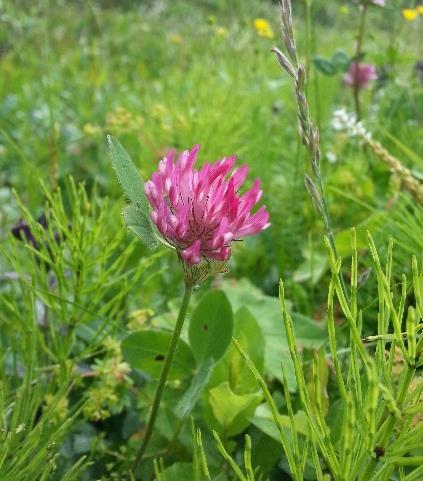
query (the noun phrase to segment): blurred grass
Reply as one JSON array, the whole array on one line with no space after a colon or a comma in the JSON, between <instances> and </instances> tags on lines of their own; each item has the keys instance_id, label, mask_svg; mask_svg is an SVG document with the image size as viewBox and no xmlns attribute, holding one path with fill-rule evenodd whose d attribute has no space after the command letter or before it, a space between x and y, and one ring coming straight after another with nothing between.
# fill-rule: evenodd
<instances>
[{"instance_id":1,"label":"blurred grass","mask_svg":"<svg viewBox=\"0 0 423 481\"><path fill-rule=\"evenodd\" d=\"M246 277L268 294L276 295L279 278L284 277L286 294L294 312L325 320L328 272L322 225L302 182L309 163L297 135L296 112L291 83L270 52L272 45L280 45L277 2L256 0L134 1L0 0L0 226L3 320L2 345L16 357L27 351L19 338L31 322L40 339L27 352L36 359L37 369L46 367L43 339L49 336L37 322L38 312L31 312L33 299L23 302L30 294L43 301L60 327L78 318L72 361L94 364L106 349L103 336L110 333L116 340L134 324L146 326L152 315L173 321L180 294L181 275L174 255L162 251L152 257L138 241L125 232L120 214L124 201L106 152L106 133L115 135L130 153L146 179L169 148L184 149L201 143L200 161L213 160L235 153L250 166L249 183L258 175L263 181L263 199L271 214L272 228L235 246L230 264L232 281L220 285L242 288L244 297L257 305L260 325L268 324L272 339L267 355L280 351L278 307L277 299L264 297L274 308L274 314L261 310L250 282L232 280ZM330 58L337 49L353 56L359 11L352 2L312 0L311 28L308 32L304 0L293 1L299 51L310 67L308 90L312 111L321 130L323 175L339 251L344 258L351 253L350 227L357 226L360 283L358 293L364 314L364 332L374 333L377 316L377 283L367 253L366 228L374 232L382 260L388 236L396 240L393 282L398 289L399 274L408 270L412 253L421 258L423 250L423 208L401 190L399 182L369 150L331 128L332 111L337 108L353 109L352 93L342 83L342 74L324 76L315 69L311 57L317 55ZM423 88L414 66L423 56L418 40L423 37L423 17L409 24L400 15L401 0L391 0L385 8L370 8L364 45L365 61L375 63L381 78L362 94L365 127L421 179L422 177L423 127ZM60 448L63 470L83 453L89 453L96 478L124 463L127 452L118 449L128 442L130 429L139 425L136 410L143 410L153 395L153 383L134 378L141 386L139 404L103 423L81 422ZM9 230L27 209L31 214L24 215L34 229L42 230L35 220L42 212L60 212L60 220L51 216L50 241L43 250L44 257L55 251L59 253L52 269L61 283L50 294L45 266L36 262L37 253L22 242L10 241ZM74 339L65 329L57 341L61 370L50 379L52 393L73 376L66 363L71 360L63 345ZM269 439L256 432L254 455L272 467L280 453L269 448ZM267 19L275 38L260 37L253 27L254 18ZM30 275L33 292L22 282L22 292L7 278L18 273ZM85 380L71 403L99 388ZM33 392L33 412L46 404L44 393ZM56 244L54 229L65 232L70 248ZM25 446L37 445L37 429L23 435L29 439ZM75 187L69 176L86 184L86 190ZM49 193L56 181L63 195ZM279 402L278 384L271 383ZM32 418L22 416L22 423L31 424ZM6 396L15 397L15 385ZM40 188L40 180L47 186L47 193ZM348 262L343 272L349 281ZM311 336L307 322L301 326ZM170 424L166 419L161 437ZM151 272L142 270L154 262ZM13 188L23 204L19 207ZM279 467L274 479L281 479Z\"/></svg>"}]
</instances>

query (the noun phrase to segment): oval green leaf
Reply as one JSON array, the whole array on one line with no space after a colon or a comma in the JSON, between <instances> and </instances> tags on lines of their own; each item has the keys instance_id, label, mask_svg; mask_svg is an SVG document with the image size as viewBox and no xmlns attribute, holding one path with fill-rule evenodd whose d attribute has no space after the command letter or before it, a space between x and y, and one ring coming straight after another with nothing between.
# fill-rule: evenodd
<instances>
[{"instance_id":1,"label":"oval green leaf","mask_svg":"<svg viewBox=\"0 0 423 481\"><path fill-rule=\"evenodd\" d=\"M124 218L127 226L129 230L135 234L146 246L152 250L158 247L158 243L157 238L153 229L150 219L145 216L135 205L129 205L124 208L123 213Z\"/></svg>"},{"instance_id":2,"label":"oval green leaf","mask_svg":"<svg viewBox=\"0 0 423 481\"><path fill-rule=\"evenodd\" d=\"M211 358L216 362L224 355L231 341L233 330L233 315L231 305L225 294L219 290L213 290L204 296L196 308L192 316L189 329L189 341L193 352L198 364L200 364L206 360Z\"/></svg>"},{"instance_id":3,"label":"oval green leaf","mask_svg":"<svg viewBox=\"0 0 423 481\"><path fill-rule=\"evenodd\" d=\"M149 205L144 190L144 182L129 155L117 139L109 135L107 137L112 163L119 181L128 199L138 207L145 216L149 218Z\"/></svg>"},{"instance_id":4,"label":"oval green leaf","mask_svg":"<svg viewBox=\"0 0 423 481\"><path fill-rule=\"evenodd\" d=\"M336 68L334 64L330 61L322 57L317 56L313 58L313 63L317 70L324 74L324 75L331 76L335 74L336 72Z\"/></svg>"},{"instance_id":5,"label":"oval green leaf","mask_svg":"<svg viewBox=\"0 0 423 481\"><path fill-rule=\"evenodd\" d=\"M164 331L146 330L132 333L125 337L122 342L122 351L124 359L129 363L131 367L140 369L156 379L160 377L168 349L172 333ZM168 378L169 380L184 379L192 375L195 363L191 349L184 341L179 340Z\"/></svg>"}]
</instances>

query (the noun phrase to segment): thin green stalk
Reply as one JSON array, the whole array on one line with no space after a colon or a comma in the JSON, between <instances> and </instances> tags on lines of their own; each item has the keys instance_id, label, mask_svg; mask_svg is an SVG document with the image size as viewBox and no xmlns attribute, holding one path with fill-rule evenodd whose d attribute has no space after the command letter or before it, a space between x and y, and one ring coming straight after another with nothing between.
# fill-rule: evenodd
<instances>
[{"instance_id":1,"label":"thin green stalk","mask_svg":"<svg viewBox=\"0 0 423 481\"><path fill-rule=\"evenodd\" d=\"M57 189L58 175L58 141L57 136L55 114L53 105L52 82L52 78L50 66L50 50L51 52L49 34L50 30L49 26L50 0L45 0L45 47L45 51L47 70L47 84L46 88L50 127L50 134L48 139L49 151L49 172L51 188L53 191Z\"/></svg>"},{"instance_id":2,"label":"thin green stalk","mask_svg":"<svg viewBox=\"0 0 423 481\"><path fill-rule=\"evenodd\" d=\"M247 434L245 438L246 443L244 453L244 463L246 471L248 481L255 481L255 478L252 466L251 455L252 446L251 441L251 437Z\"/></svg>"},{"instance_id":3,"label":"thin green stalk","mask_svg":"<svg viewBox=\"0 0 423 481\"><path fill-rule=\"evenodd\" d=\"M198 428L197 430L196 443L198 447L199 453L199 458L200 466L201 466L204 477L206 478L205 481L211 481L211 477L209 471L205 453L202 441L202 437L200 429Z\"/></svg>"},{"instance_id":4,"label":"thin green stalk","mask_svg":"<svg viewBox=\"0 0 423 481\"><path fill-rule=\"evenodd\" d=\"M321 127L321 103L320 99L319 78L319 74L315 68L313 71L313 92L314 96L315 116L316 124L319 131ZM316 23L311 21L312 12L311 9L312 5L312 1L310 0L310 13L309 11L310 19L310 23L311 47L311 55L314 56L318 50L318 35L316 35Z\"/></svg>"},{"instance_id":5,"label":"thin green stalk","mask_svg":"<svg viewBox=\"0 0 423 481\"><path fill-rule=\"evenodd\" d=\"M321 412L317 410L312 410L312 403L311 403L297 350L298 343L296 341L292 319L287 310L284 295L284 287L281 279L279 286L279 295L290 355L293 363L300 400L308 419L312 434L316 439L322 453L328 465L335 477L341 476L341 472L338 460L332 443L330 438L328 429L323 420Z\"/></svg>"},{"instance_id":6,"label":"thin green stalk","mask_svg":"<svg viewBox=\"0 0 423 481\"><path fill-rule=\"evenodd\" d=\"M312 43L311 34L311 6L312 0L305 0L305 68L307 76L309 75L311 63L311 41ZM306 84L306 90L308 95L308 89Z\"/></svg>"},{"instance_id":7,"label":"thin green stalk","mask_svg":"<svg viewBox=\"0 0 423 481\"><path fill-rule=\"evenodd\" d=\"M357 35L357 40L355 54L355 61L358 65L360 59L362 48L363 41L364 37L366 16L367 12L367 2L362 7L360 18L359 27ZM361 117L361 113L360 100L359 95L360 87L358 79L358 75L356 75L354 81L353 90L354 96L354 100L356 115L359 121Z\"/></svg>"},{"instance_id":8,"label":"thin green stalk","mask_svg":"<svg viewBox=\"0 0 423 481\"><path fill-rule=\"evenodd\" d=\"M280 414L264 380L255 366L248 356L243 350L236 339L232 338L232 342L246 363L259 385L270 408L274 422L278 430L282 446L285 452L291 472L295 480L303 480L302 473L298 465L295 461L295 456L291 446L282 426L279 419Z\"/></svg>"},{"instance_id":9,"label":"thin green stalk","mask_svg":"<svg viewBox=\"0 0 423 481\"><path fill-rule=\"evenodd\" d=\"M132 465L132 471L134 471L143 458L154 428L165 386L172 362L179 339L186 315L192 291L192 284L185 284L185 291L175 327L169 346L168 351L158 385L153 404L145 435L141 445L137 453L135 460Z\"/></svg>"},{"instance_id":10,"label":"thin green stalk","mask_svg":"<svg viewBox=\"0 0 423 481\"><path fill-rule=\"evenodd\" d=\"M217 444L217 446L220 452L224 458L230 465L234 473L240 481L249 481L244 475L239 467L235 461L230 455L225 448L219 436L216 431L213 430L213 435Z\"/></svg>"}]
</instances>

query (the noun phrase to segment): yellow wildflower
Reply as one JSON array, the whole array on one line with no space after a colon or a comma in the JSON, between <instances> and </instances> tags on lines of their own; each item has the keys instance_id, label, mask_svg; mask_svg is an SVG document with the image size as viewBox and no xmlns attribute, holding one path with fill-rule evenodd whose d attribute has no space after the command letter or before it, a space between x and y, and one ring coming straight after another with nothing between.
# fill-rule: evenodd
<instances>
[{"instance_id":1,"label":"yellow wildflower","mask_svg":"<svg viewBox=\"0 0 423 481\"><path fill-rule=\"evenodd\" d=\"M176 45L181 44L183 40L180 34L175 33L170 36L170 42Z\"/></svg>"},{"instance_id":2,"label":"yellow wildflower","mask_svg":"<svg viewBox=\"0 0 423 481\"><path fill-rule=\"evenodd\" d=\"M417 9L402 9L402 14L405 20L406 19L407 21L411 21L415 20L418 14L419 13Z\"/></svg>"},{"instance_id":3,"label":"yellow wildflower","mask_svg":"<svg viewBox=\"0 0 423 481\"><path fill-rule=\"evenodd\" d=\"M416 9L419 14L423 15L423 5L419 5L421 6L417 6Z\"/></svg>"},{"instance_id":4,"label":"yellow wildflower","mask_svg":"<svg viewBox=\"0 0 423 481\"><path fill-rule=\"evenodd\" d=\"M48 411L55 402L55 405L53 410L50 415L50 421L53 425L56 422L63 422L67 418L68 414L68 399L65 397L60 398L58 402L52 394L46 394L44 401L45 405L43 407L43 411Z\"/></svg>"},{"instance_id":5,"label":"yellow wildflower","mask_svg":"<svg viewBox=\"0 0 423 481\"><path fill-rule=\"evenodd\" d=\"M226 38L229 36L229 32L227 28L222 26L216 26L215 28L215 32L216 36L223 37L221 38Z\"/></svg>"},{"instance_id":6,"label":"yellow wildflower","mask_svg":"<svg viewBox=\"0 0 423 481\"><path fill-rule=\"evenodd\" d=\"M274 38L274 33L270 24L268 21L262 18L256 18L254 21L254 27L256 31L257 34L261 37L270 38Z\"/></svg>"},{"instance_id":7,"label":"yellow wildflower","mask_svg":"<svg viewBox=\"0 0 423 481\"><path fill-rule=\"evenodd\" d=\"M107 129L111 130L114 132L125 132L136 131L140 128L143 123L143 118L139 115L134 115L124 107L117 107L115 110L106 114L106 123Z\"/></svg>"},{"instance_id":8,"label":"yellow wildflower","mask_svg":"<svg viewBox=\"0 0 423 481\"><path fill-rule=\"evenodd\" d=\"M147 308L136 310L131 312L128 324L128 329L132 331L138 330L144 328L147 321L150 318L154 315L154 311L149 308Z\"/></svg>"},{"instance_id":9,"label":"yellow wildflower","mask_svg":"<svg viewBox=\"0 0 423 481\"><path fill-rule=\"evenodd\" d=\"M91 136L92 135L93 136L98 134L102 132L102 131L101 127L94 125L90 123L86 123L83 127L83 130L84 134Z\"/></svg>"},{"instance_id":10,"label":"yellow wildflower","mask_svg":"<svg viewBox=\"0 0 423 481\"><path fill-rule=\"evenodd\" d=\"M158 103L157 103L153 105L151 109L151 116L157 119L161 119L168 114L168 110L166 106L162 104Z\"/></svg>"}]
</instances>

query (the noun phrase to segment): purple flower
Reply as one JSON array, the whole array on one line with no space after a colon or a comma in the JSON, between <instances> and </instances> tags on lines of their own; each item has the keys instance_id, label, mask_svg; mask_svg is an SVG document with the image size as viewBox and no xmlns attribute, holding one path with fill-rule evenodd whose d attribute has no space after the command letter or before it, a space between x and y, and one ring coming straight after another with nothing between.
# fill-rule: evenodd
<instances>
[{"instance_id":1,"label":"purple flower","mask_svg":"<svg viewBox=\"0 0 423 481\"><path fill-rule=\"evenodd\" d=\"M152 207L151 218L164 238L175 248L182 259L189 264L198 264L202 257L222 261L228 260L231 254L230 243L246 236L253 235L269 227L269 215L264 206L260 207L255 213L250 212L261 198L260 181L256 179L251 189L240 195L239 190L244 181L248 171L248 166L244 165L230 173L237 159L233 156L224 158L212 164L206 163L198 170L193 168L200 147L196 145L189 151L184 151L174 163L174 152L170 151L165 158L160 161L158 171L152 174L151 180L145 182L145 193Z\"/></svg>"},{"instance_id":2,"label":"purple flower","mask_svg":"<svg viewBox=\"0 0 423 481\"><path fill-rule=\"evenodd\" d=\"M350 66L348 71L344 78L346 84L352 87L358 87L359 89L363 89L367 87L370 82L377 79L376 69L373 64L368 64L353 62Z\"/></svg>"},{"instance_id":3,"label":"purple flower","mask_svg":"<svg viewBox=\"0 0 423 481\"><path fill-rule=\"evenodd\" d=\"M423 82L423 61L418 61L415 65L415 67L417 74L422 82Z\"/></svg>"},{"instance_id":4,"label":"purple flower","mask_svg":"<svg viewBox=\"0 0 423 481\"><path fill-rule=\"evenodd\" d=\"M53 262L53 254L51 249L49 246L47 239L37 239L34 234L35 234L28 223L22 219L20 219L15 226L11 228L11 232L14 237L26 243L31 245L35 250L40 251L44 245L51 257ZM44 212L35 221L41 226L43 230L47 233L49 228L47 218ZM54 239L57 244L61 244L65 238L56 231L54 233ZM46 262L47 269L50 269L50 265ZM37 259L38 263L40 261Z\"/></svg>"},{"instance_id":5,"label":"purple flower","mask_svg":"<svg viewBox=\"0 0 423 481\"><path fill-rule=\"evenodd\" d=\"M40 250L40 247L29 225L21 218L13 228L12 226L11 232L14 237L18 239L26 242L32 245L33 249ZM37 218L37 222L42 226L44 230L47 230L47 220L44 213Z\"/></svg>"}]
</instances>

